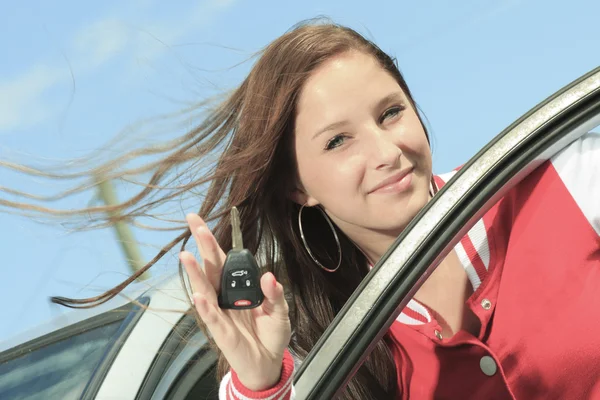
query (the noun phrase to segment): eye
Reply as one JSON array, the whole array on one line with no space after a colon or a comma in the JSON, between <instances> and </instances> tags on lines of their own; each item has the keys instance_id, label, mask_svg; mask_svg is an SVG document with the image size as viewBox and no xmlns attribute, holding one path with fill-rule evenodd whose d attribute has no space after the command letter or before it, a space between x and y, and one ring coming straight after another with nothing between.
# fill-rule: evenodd
<instances>
[{"instance_id":1,"label":"eye","mask_svg":"<svg viewBox=\"0 0 600 400\"><path fill-rule=\"evenodd\" d=\"M395 106L388 109L384 112L380 118L379 123L381 124L385 122L385 121L389 119L398 117L400 114L405 108L404 106Z\"/></svg>"},{"instance_id":2,"label":"eye","mask_svg":"<svg viewBox=\"0 0 600 400\"><path fill-rule=\"evenodd\" d=\"M331 150L343 144L344 140L347 136L343 134L338 134L332 138L328 141L325 147L325 150Z\"/></svg>"}]
</instances>

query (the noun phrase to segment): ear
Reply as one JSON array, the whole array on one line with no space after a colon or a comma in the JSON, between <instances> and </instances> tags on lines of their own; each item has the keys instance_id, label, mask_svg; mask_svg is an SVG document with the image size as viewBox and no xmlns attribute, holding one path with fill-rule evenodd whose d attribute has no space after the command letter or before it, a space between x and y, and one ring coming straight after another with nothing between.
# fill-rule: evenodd
<instances>
[{"instance_id":1,"label":"ear","mask_svg":"<svg viewBox=\"0 0 600 400\"><path fill-rule=\"evenodd\" d=\"M307 207L311 207L315 206L319 204L318 200L317 200L309 195L302 189L296 188L288 196L291 200L300 205L306 205Z\"/></svg>"}]
</instances>

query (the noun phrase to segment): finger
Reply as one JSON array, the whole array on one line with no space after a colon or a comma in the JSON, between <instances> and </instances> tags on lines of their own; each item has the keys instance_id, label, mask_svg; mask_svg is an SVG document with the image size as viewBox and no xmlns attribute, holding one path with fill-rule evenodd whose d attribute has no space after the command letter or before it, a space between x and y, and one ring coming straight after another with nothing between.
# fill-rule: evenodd
<instances>
[{"instance_id":1,"label":"finger","mask_svg":"<svg viewBox=\"0 0 600 400\"><path fill-rule=\"evenodd\" d=\"M199 227L204 227L208 228L204 220L196 214L190 213L186 215L186 220L188 223L191 232L197 245L200 250L201 244L201 239L197 236L197 231ZM205 258L205 254L200 253L203 259Z\"/></svg>"},{"instance_id":2,"label":"finger","mask_svg":"<svg viewBox=\"0 0 600 400\"><path fill-rule=\"evenodd\" d=\"M193 254L187 251L184 251L179 254L180 259L184 266L188 275L192 289L192 292L199 293L204 296L209 303L214 305L218 305L217 295L212 285L207 278Z\"/></svg>"},{"instance_id":3,"label":"finger","mask_svg":"<svg viewBox=\"0 0 600 400\"><path fill-rule=\"evenodd\" d=\"M217 346L224 351L237 348L236 336L232 325L228 319L217 307L213 305L200 293L194 293L193 296L194 303L200 317L210 332Z\"/></svg>"},{"instance_id":4,"label":"finger","mask_svg":"<svg viewBox=\"0 0 600 400\"><path fill-rule=\"evenodd\" d=\"M204 221L197 214L187 214L186 219L190 227L191 232L194 237L203 261L206 275L217 292L219 292L222 269L226 256L220 247Z\"/></svg>"},{"instance_id":5,"label":"finger","mask_svg":"<svg viewBox=\"0 0 600 400\"><path fill-rule=\"evenodd\" d=\"M262 276L260 282L264 297L261 307L262 311L266 314L277 320L286 321L289 319L289 308L284 296L283 286L278 282L272 273L268 272Z\"/></svg>"},{"instance_id":6,"label":"finger","mask_svg":"<svg viewBox=\"0 0 600 400\"><path fill-rule=\"evenodd\" d=\"M204 261L204 269L207 277L216 289L218 291L220 291L222 273L224 264L227 257L218 244L216 239L207 227L202 226L197 229L196 234L199 239Z\"/></svg>"}]
</instances>

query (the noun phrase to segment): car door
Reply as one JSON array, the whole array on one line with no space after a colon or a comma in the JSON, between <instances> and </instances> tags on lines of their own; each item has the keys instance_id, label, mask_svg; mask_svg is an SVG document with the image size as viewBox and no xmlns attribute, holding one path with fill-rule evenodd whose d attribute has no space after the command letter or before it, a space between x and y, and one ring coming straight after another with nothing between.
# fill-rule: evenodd
<instances>
[{"instance_id":1,"label":"car door","mask_svg":"<svg viewBox=\"0 0 600 400\"><path fill-rule=\"evenodd\" d=\"M136 400L218 400L219 383L216 376L217 368L217 354L211 347L207 338L198 327L195 317L191 314L185 316L174 328L171 334L158 351L154 363L149 370L142 386L136 397Z\"/></svg>"},{"instance_id":2,"label":"car door","mask_svg":"<svg viewBox=\"0 0 600 400\"><path fill-rule=\"evenodd\" d=\"M568 85L541 103L502 132L473 157L418 215L399 237L360 285L297 371L294 382L297 399L316 399L333 398L363 362L374 343L383 336L399 313L436 266L486 211L511 188L542 163L550 158L567 145L600 124L600 67Z\"/></svg>"}]
</instances>

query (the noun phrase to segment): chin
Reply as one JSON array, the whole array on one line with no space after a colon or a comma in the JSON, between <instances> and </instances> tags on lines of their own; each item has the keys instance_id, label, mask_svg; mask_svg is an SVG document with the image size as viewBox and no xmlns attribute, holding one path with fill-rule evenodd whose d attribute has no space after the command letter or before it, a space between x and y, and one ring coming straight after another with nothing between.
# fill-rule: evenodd
<instances>
[{"instance_id":1,"label":"chin","mask_svg":"<svg viewBox=\"0 0 600 400\"><path fill-rule=\"evenodd\" d=\"M418 194L418 196L412 196L408 202L402 202L402 204L395 204L382 210L385 214L377 216L377 220L381 221L380 228L382 230L392 232L397 232L396 236L400 234L418 213L428 202L430 198L429 191ZM386 209L390 211L386 212L385 213Z\"/></svg>"}]
</instances>

